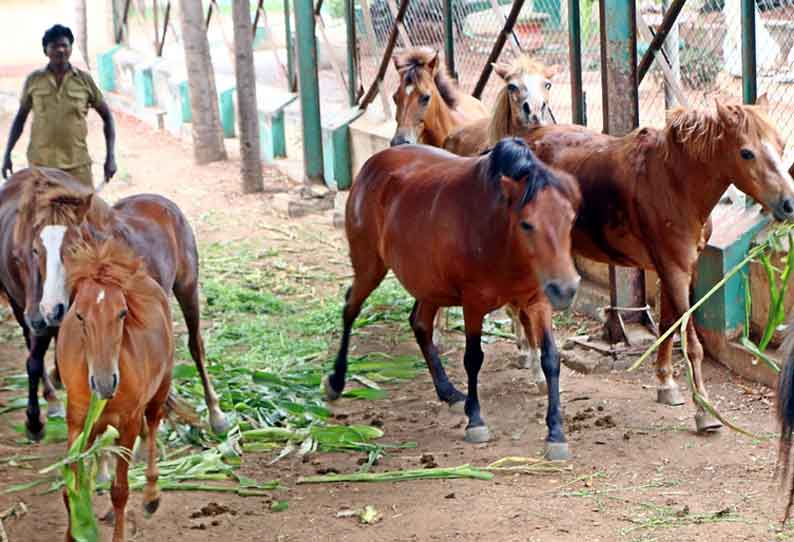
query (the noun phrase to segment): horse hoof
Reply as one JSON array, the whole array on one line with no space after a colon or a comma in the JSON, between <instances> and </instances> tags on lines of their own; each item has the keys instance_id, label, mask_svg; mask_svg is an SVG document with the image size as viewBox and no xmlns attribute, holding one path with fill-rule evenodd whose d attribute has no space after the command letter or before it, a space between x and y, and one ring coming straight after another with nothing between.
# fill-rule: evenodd
<instances>
[{"instance_id":1,"label":"horse hoof","mask_svg":"<svg viewBox=\"0 0 794 542\"><path fill-rule=\"evenodd\" d=\"M673 388L661 388L657 389L657 402L663 404L671 406L679 406L685 404L685 400L678 387Z\"/></svg>"},{"instance_id":2,"label":"horse hoof","mask_svg":"<svg viewBox=\"0 0 794 542\"><path fill-rule=\"evenodd\" d=\"M231 423L228 418L224 413L219 411L219 412L210 414L210 424L212 431L216 434L222 434L227 433L231 426Z\"/></svg>"},{"instance_id":3,"label":"horse hoof","mask_svg":"<svg viewBox=\"0 0 794 542\"><path fill-rule=\"evenodd\" d=\"M703 433L716 432L722 428L722 423L708 412L698 412L695 416L696 427L698 433Z\"/></svg>"},{"instance_id":4,"label":"horse hoof","mask_svg":"<svg viewBox=\"0 0 794 542\"><path fill-rule=\"evenodd\" d=\"M546 382L545 379L544 380L540 380L535 382L536 389L538 394L547 395L548 393L548 387ZM560 392L562 391L560 388Z\"/></svg>"},{"instance_id":5,"label":"horse hoof","mask_svg":"<svg viewBox=\"0 0 794 542\"><path fill-rule=\"evenodd\" d=\"M481 426L470 427L466 429L465 434L464 441L471 443L481 443L488 442L491 437L490 432L487 426L483 425Z\"/></svg>"},{"instance_id":6,"label":"horse hoof","mask_svg":"<svg viewBox=\"0 0 794 542\"><path fill-rule=\"evenodd\" d=\"M519 369L531 369L535 361L528 355L519 355L517 362Z\"/></svg>"},{"instance_id":7,"label":"horse hoof","mask_svg":"<svg viewBox=\"0 0 794 542\"><path fill-rule=\"evenodd\" d=\"M27 438L32 442L40 442L43 438L45 434L45 426L41 425L37 428L31 428L26 422L25 426L25 430Z\"/></svg>"},{"instance_id":8,"label":"horse hoof","mask_svg":"<svg viewBox=\"0 0 794 542\"><path fill-rule=\"evenodd\" d=\"M99 517L99 521L103 523L113 525L115 522L115 512L113 508L110 508L103 516Z\"/></svg>"},{"instance_id":9,"label":"horse hoof","mask_svg":"<svg viewBox=\"0 0 794 542\"><path fill-rule=\"evenodd\" d=\"M558 461L570 460L571 456L569 446L567 442L545 442L544 458L547 460Z\"/></svg>"},{"instance_id":10,"label":"horse hoof","mask_svg":"<svg viewBox=\"0 0 794 542\"><path fill-rule=\"evenodd\" d=\"M144 512L147 517L152 515L158 510L160 503L160 496L148 502L144 502Z\"/></svg>"},{"instance_id":11,"label":"horse hoof","mask_svg":"<svg viewBox=\"0 0 794 542\"><path fill-rule=\"evenodd\" d=\"M459 400L449 403L449 411L454 414L465 414L465 401Z\"/></svg>"},{"instance_id":12,"label":"horse hoof","mask_svg":"<svg viewBox=\"0 0 794 542\"><path fill-rule=\"evenodd\" d=\"M47 411L47 417L51 419L56 418L65 418L65 410L62 403L59 401L52 403L48 404Z\"/></svg>"},{"instance_id":13,"label":"horse hoof","mask_svg":"<svg viewBox=\"0 0 794 542\"><path fill-rule=\"evenodd\" d=\"M331 376L327 375L323 380L323 387L326 399L330 401L334 401L338 399L341 395L341 391L335 390L331 382Z\"/></svg>"}]
</instances>

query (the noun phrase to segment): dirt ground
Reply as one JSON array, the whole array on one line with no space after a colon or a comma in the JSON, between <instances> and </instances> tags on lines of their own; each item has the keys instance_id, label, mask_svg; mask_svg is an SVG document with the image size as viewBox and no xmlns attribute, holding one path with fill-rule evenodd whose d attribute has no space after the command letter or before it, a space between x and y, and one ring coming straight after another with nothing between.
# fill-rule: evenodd
<instances>
[{"instance_id":1,"label":"dirt ground","mask_svg":"<svg viewBox=\"0 0 794 542\"><path fill-rule=\"evenodd\" d=\"M630 374L579 375L563 367L563 406L573 459L568 470L548 475L498 474L493 481L446 480L372 484L296 485L297 477L333 469L347 473L356 469L356 455L320 453L307 462L289 458L270 466L268 454L244 456L243 472L259 480L279 479L285 488L269 498L203 493L165 493L157 515L144 520L139 493L130 498L129 540L142 541L202 541L222 538L238 541L295 541L302 540L367 541L462 540L515 541L761 541L794 539L794 530L779 531L783 502L774 474L776 450L771 391L742 381L720 368L706 362L706 383L719 410L763 438L753 439L728 430L709 436L694 435L693 406L669 407L656 404L653 372L649 368ZM175 200L190 218L201 242L248 239L265 247L284 249L302 265L339 266L339 276L345 276L346 247L341 230L333 229L329 212L290 221L273 208L274 193L296 185L274 170L266 172L269 194L246 196L239 191L239 162L233 148L231 161L201 167L193 166L190 146L124 117L117 117L120 175L102 194L110 200L138 192L157 192ZM379 401L342 401L330 407L342 423L382 423L389 442L416 441L418 448L390 453L375 470L419 468L426 453L440 466L485 465L507 456L539 456L545 434L545 397L529 394L527 373L514 367L515 346L503 340L485 346L486 362L480 377L483 414L496 438L485 445L463 443L464 417L450 413L436 401L430 380L425 374L390 391L390 398ZM47 541L63 536L66 518L60 494L39 496L31 491L0 496L0 513L23 502L28 512L2 520L11 542ZM33 480L36 471L64 452L64 445L25 444L11 426L23 420L22 410L0 419L0 486ZM0 378L24 371L23 341L9 337L13 324L7 319L0 326ZM414 344L397 340L393 330L383 329L353 339L356 347L419 354ZM337 517L338 512L373 505L381 519L365 526L354 517ZM99 124L94 116L90 129L92 154L99 162L104 152ZM445 338L452 360L462 360L462 335L450 334ZM1 460L14 455L40 455L46 458L12 466ZM466 382L461 362L450 363L450 377L461 386ZM314 236L297 241L283 235L299 227L312 231ZM269 511L271 499L289 500L289 509L278 513ZM7 134L11 116L0 116L0 134ZM110 505L107 495L95 499L100 513ZM25 135L18 146L16 165L22 166ZM19 394L1 392L0 405ZM567 330L560 329L557 337L560 344ZM110 538L110 529L103 526L103 537ZM407 337L407 323L398 336ZM205 506L215 502L214 515ZM325 285L337 292L339 283Z\"/></svg>"}]
</instances>

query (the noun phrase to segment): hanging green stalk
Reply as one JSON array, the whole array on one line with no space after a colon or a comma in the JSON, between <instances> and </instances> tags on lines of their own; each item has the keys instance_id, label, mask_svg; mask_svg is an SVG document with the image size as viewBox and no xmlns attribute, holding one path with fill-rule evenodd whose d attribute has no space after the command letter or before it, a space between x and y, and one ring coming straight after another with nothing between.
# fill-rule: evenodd
<instances>
[{"instance_id":1,"label":"hanging green stalk","mask_svg":"<svg viewBox=\"0 0 794 542\"><path fill-rule=\"evenodd\" d=\"M764 351L773 337L777 328L785 319L785 310L784 303L786 294L788 290L789 280L791 271L794 266L794 251L791 250L792 244L792 236L790 232L788 235L789 247L785 265L780 278L781 283L778 288L775 277L775 269L770 262L766 254L762 254L760 258L768 277L771 303L766 326L761 340L758 346L760 351Z\"/></svg>"},{"instance_id":2,"label":"hanging green stalk","mask_svg":"<svg viewBox=\"0 0 794 542\"><path fill-rule=\"evenodd\" d=\"M483 480L489 480L493 478L493 474L466 464L457 467L446 468L417 469L398 471L391 471L376 473L364 473L336 474L317 476L302 477L298 479L297 484L318 483L357 482L392 482L423 479L446 479L467 478Z\"/></svg>"}]
</instances>

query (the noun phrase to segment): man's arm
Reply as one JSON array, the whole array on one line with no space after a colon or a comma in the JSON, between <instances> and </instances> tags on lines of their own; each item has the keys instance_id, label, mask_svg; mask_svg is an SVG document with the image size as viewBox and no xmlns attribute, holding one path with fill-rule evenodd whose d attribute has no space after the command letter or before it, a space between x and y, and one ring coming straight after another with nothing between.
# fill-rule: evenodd
<instances>
[{"instance_id":1,"label":"man's arm","mask_svg":"<svg viewBox=\"0 0 794 542\"><path fill-rule=\"evenodd\" d=\"M15 117L11 127L2 165L2 175L4 179L8 179L8 176L13 173L11 157L11 153L15 145L23 132L27 117L31 110L32 105L29 100L25 100L21 104L19 109Z\"/></svg>"},{"instance_id":2,"label":"man's arm","mask_svg":"<svg viewBox=\"0 0 794 542\"><path fill-rule=\"evenodd\" d=\"M117 170L115 159L115 127L111 111L103 99L96 105L96 111L102 119L104 127L103 129L106 145L106 160L104 166L104 172L105 182L108 182L115 174Z\"/></svg>"}]
</instances>

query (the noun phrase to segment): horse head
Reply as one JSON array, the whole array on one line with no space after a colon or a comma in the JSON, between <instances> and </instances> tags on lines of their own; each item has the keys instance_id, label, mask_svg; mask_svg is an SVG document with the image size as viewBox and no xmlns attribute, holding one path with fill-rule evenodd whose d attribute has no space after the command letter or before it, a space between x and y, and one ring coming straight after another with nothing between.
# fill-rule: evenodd
<instances>
[{"instance_id":1,"label":"horse head","mask_svg":"<svg viewBox=\"0 0 794 542\"><path fill-rule=\"evenodd\" d=\"M439 74L438 57L437 51L426 48L415 48L402 53L395 54L393 58L394 65L400 76L399 86L393 96L396 107L396 118L397 126L395 134L391 141L391 146L423 142L426 126L433 125L433 110L443 99L436 84L436 79Z\"/></svg>"},{"instance_id":2,"label":"horse head","mask_svg":"<svg viewBox=\"0 0 794 542\"><path fill-rule=\"evenodd\" d=\"M506 121L508 110L511 117L523 127L553 123L553 119L549 105L549 94L552 86L551 79L556 72L555 68L546 66L525 56L517 58L512 64L497 62L492 64L494 71L505 83L497 98L497 107L493 117Z\"/></svg>"}]
</instances>

